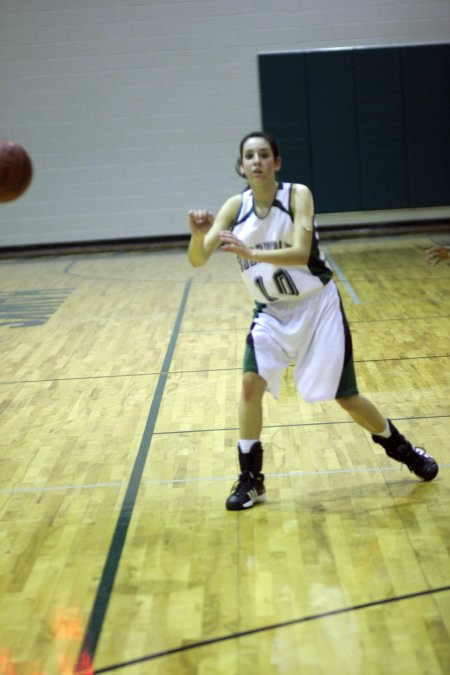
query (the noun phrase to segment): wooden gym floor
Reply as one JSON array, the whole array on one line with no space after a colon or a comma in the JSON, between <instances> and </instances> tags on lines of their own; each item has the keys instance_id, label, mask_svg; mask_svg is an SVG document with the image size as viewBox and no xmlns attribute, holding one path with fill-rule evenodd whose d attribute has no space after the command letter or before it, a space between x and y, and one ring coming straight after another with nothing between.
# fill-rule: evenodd
<instances>
[{"instance_id":1,"label":"wooden gym floor","mask_svg":"<svg viewBox=\"0 0 450 675\"><path fill-rule=\"evenodd\" d=\"M449 352L450 266L428 267L423 251L434 239L423 235L323 241L343 297L353 334L360 390L369 395L412 441L425 446L438 460L441 472L433 483L423 483L391 460L334 402L310 405L299 400L287 370L279 402L265 398L265 467L268 502L247 512L227 513L223 504L236 477L237 410L243 345L252 312L233 257L218 252L204 269L191 270L184 250L88 254L7 260L0 264L1 429L0 550L0 665L2 675L48 675L78 672L165 675L428 674L450 674L450 541Z\"/></svg>"}]
</instances>

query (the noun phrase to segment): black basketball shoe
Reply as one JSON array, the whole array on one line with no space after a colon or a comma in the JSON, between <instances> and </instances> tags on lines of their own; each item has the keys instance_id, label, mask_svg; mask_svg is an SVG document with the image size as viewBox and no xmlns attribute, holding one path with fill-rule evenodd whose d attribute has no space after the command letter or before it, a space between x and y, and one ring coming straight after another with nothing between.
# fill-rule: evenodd
<instances>
[{"instance_id":1,"label":"black basketball shoe","mask_svg":"<svg viewBox=\"0 0 450 675\"><path fill-rule=\"evenodd\" d=\"M419 477L426 481L430 481L435 478L438 473L439 468L436 462L423 448L412 445L396 428L389 419L388 421L391 431L391 436L388 438L384 438L378 435L372 435L373 441L383 446L388 456L397 461L406 464L409 470Z\"/></svg>"},{"instance_id":2,"label":"black basketball shoe","mask_svg":"<svg viewBox=\"0 0 450 675\"><path fill-rule=\"evenodd\" d=\"M264 481L264 476L262 473L255 476L249 471L240 474L239 478L233 486L231 493L226 502L226 509L233 511L247 509L253 507L255 503L262 502L266 500Z\"/></svg>"},{"instance_id":3,"label":"black basketball shoe","mask_svg":"<svg viewBox=\"0 0 450 675\"><path fill-rule=\"evenodd\" d=\"M253 507L255 503L262 502L266 500L264 481L264 476L261 472L263 460L263 449L261 443L257 442L252 447L249 453L242 453L238 445L238 454L241 473L238 479L232 488L231 493L226 501L226 509L234 511L247 509Z\"/></svg>"}]
</instances>

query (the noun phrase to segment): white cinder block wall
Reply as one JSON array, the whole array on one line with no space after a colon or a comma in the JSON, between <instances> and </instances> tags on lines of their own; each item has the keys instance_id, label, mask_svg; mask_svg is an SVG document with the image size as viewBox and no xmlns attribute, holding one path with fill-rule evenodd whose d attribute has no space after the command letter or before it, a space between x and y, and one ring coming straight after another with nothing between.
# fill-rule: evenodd
<instances>
[{"instance_id":1,"label":"white cinder block wall","mask_svg":"<svg viewBox=\"0 0 450 675\"><path fill-rule=\"evenodd\" d=\"M0 205L0 246L165 236L187 233L186 209L205 206L215 211L225 198L243 186L232 170L239 140L249 130L260 127L260 115L257 55L262 52L357 46L436 43L447 42L450 35L450 0L119 0L0 0L0 136L15 139L26 147L34 160L35 174L31 189L18 201ZM320 221L339 222L339 216L323 216Z\"/></svg>"}]
</instances>

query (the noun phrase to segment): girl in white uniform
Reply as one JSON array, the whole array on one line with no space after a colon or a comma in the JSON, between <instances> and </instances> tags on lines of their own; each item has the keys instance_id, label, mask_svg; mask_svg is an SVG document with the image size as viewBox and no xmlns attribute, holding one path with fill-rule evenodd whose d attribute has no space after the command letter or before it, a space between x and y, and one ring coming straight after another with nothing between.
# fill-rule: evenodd
<instances>
[{"instance_id":1,"label":"girl in white uniform","mask_svg":"<svg viewBox=\"0 0 450 675\"><path fill-rule=\"evenodd\" d=\"M189 222L192 234L188 254L192 266L203 265L217 247L236 255L245 285L255 301L254 319L247 339L239 414L240 437L238 451L241 473L226 503L227 510L243 510L265 500L264 476L262 472L263 450L260 440L262 428L262 399L266 390L277 398L283 370L293 362L297 388L306 401L336 400L356 422L371 433L374 441L382 445L390 457L407 465L410 470L426 481L437 476L438 467L434 459L421 448L412 445L378 409L372 402L358 393L353 362L351 336L338 291L332 279L332 274L319 247L311 191L304 185L277 182L276 174L282 165L276 141L265 132L252 132L241 140L237 170L249 183L244 192L227 200L215 216L207 210L189 211Z\"/></svg>"}]
</instances>

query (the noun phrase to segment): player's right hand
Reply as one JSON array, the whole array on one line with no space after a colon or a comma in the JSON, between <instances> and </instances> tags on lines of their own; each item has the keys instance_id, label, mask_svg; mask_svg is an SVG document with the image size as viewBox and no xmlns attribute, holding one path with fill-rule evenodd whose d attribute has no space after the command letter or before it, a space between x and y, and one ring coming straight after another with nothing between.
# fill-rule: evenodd
<instances>
[{"instance_id":1,"label":"player's right hand","mask_svg":"<svg viewBox=\"0 0 450 675\"><path fill-rule=\"evenodd\" d=\"M205 234L210 229L213 224L214 220L214 215L210 211L203 209L199 210L190 210L188 213L189 224L192 234Z\"/></svg>"}]
</instances>

